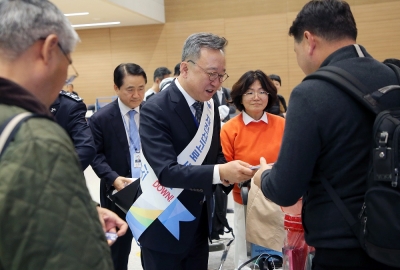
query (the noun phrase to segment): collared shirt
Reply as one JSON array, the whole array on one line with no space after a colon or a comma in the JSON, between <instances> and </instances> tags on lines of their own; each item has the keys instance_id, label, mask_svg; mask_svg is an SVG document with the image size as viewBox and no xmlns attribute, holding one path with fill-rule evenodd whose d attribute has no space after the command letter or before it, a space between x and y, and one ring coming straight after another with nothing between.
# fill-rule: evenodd
<instances>
[{"instance_id":1,"label":"collared shirt","mask_svg":"<svg viewBox=\"0 0 400 270\"><path fill-rule=\"evenodd\" d=\"M130 144L129 135L129 111L133 110L127 106L118 98L118 103L125 128L126 133L127 137L128 144ZM138 106L133 109L137 112L134 116L135 123L137 127L138 132L139 130L139 106Z\"/></svg>"},{"instance_id":2,"label":"collared shirt","mask_svg":"<svg viewBox=\"0 0 400 270\"><path fill-rule=\"evenodd\" d=\"M222 105L222 101L223 95L222 87L217 91L217 95L220 105Z\"/></svg>"},{"instance_id":3,"label":"collared shirt","mask_svg":"<svg viewBox=\"0 0 400 270\"><path fill-rule=\"evenodd\" d=\"M260 119L258 120L253 119L252 117L248 115L244 110L242 113L242 115L243 121L245 125L247 125L252 122L258 122L262 121L266 123L267 125L268 123L268 119L267 114L265 111L264 113Z\"/></svg>"},{"instance_id":4,"label":"collared shirt","mask_svg":"<svg viewBox=\"0 0 400 270\"><path fill-rule=\"evenodd\" d=\"M175 83L177 87L180 91L184 97L188 104L191 111L194 116L195 114L195 110L192 105L197 101L191 97L183 88L180 84L178 78L177 80L176 78ZM213 184L222 184L219 172L219 166L217 165L214 166L213 177Z\"/></svg>"},{"instance_id":5,"label":"collared shirt","mask_svg":"<svg viewBox=\"0 0 400 270\"><path fill-rule=\"evenodd\" d=\"M191 111L194 116L195 116L195 110L193 106L192 105L197 101L189 95L183 88L180 84L178 80L175 80L176 85L180 91L183 95L188 104Z\"/></svg>"},{"instance_id":6,"label":"collared shirt","mask_svg":"<svg viewBox=\"0 0 400 270\"><path fill-rule=\"evenodd\" d=\"M146 101L148 97L149 96L153 94L157 94L156 93L152 88L149 88L145 93L144 99L142 100Z\"/></svg>"}]
</instances>

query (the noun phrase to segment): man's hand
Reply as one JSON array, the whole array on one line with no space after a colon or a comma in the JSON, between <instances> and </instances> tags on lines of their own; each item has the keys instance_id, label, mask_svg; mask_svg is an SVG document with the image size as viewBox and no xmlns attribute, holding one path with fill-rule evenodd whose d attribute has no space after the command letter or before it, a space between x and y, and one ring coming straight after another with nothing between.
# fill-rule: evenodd
<instances>
[{"instance_id":1,"label":"man's hand","mask_svg":"<svg viewBox=\"0 0 400 270\"><path fill-rule=\"evenodd\" d=\"M118 216L118 215L111 211L107 209L99 207L97 207L97 209L99 216L100 221L102 225L104 233L105 232L110 232L117 233L118 237L123 236L126 232L128 228L128 227L127 223ZM107 240L109 246L111 246L114 242L115 241Z\"/></svg>"},{"instance_id":2,"label":"man's hand","mask_svg":"<svg viewBox=\"0 0 400 270\"><path fill-rule=\"evenodd\" d=\"M265 170L273 168L272 167L273 163L269 164L267 164L267 162L264 157L261 157L260 160L260 168L256 173L253 178L254 182L255 185L261 189L261 175Z\"/></svg>"},{"instance_id":3,"label":"man's hand","mask_svg":"<svg viewBox=\"0 0 400 270\"><path fill-rule=\"evenodd\" d=\"M114 188L118 191L119 191L134 181L131 181L133 180L120 176L116 178L113 183Z\"/></svg>"},{"instance_id":4,"label":"man's hand","mask_svg":"<svg viewBox=\"0 0 400 270\"><path fill-rule=\"evenodd\" d=\"M219 168L220 176L221 179L224 184L227 184L226 179L229 183L230 184L239 183L252 178L255 172L249 168L251 165L245 162L238 160L234 161L233 161L223 164L219 164Z\"/></svg>"}]
</instances>

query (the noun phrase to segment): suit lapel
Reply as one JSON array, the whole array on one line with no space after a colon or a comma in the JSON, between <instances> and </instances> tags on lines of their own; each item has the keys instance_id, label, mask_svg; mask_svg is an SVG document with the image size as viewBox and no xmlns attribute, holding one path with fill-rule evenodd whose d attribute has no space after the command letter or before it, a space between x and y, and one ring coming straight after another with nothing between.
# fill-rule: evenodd
<instances>
[{"instance_id":1,"label":"suit lapel","mask_svg":"<svg viewBox=\"0 0 400 270\"><path fill-rule=\"evenodd\" d=\"M180 91L176 86L174 82L169 92L171 102L175 103L176 105L174 109L177 114L182 121L184 125L188 131L191 137L194 137L197 131L197 127L194 120L194 117L190 109L186 100Z\"/></svg>"},{"instance_id":2,"label":"suit lapel","mask_svg":"<svg viewBox=\"0 0 400 270\"><path fill-rule=\"evenodd\" d=\"M111 124L113 128L113 130L109 132L114 132L118 140L121 144L123 146L123 150L126 156L129 165L130 164L131 164L129 149L129 145L127 139L125 127L122 118L120 110L118 103L118 99L116 99L113 103L113 109L110 115L111 117Z\"/></svg>"}]
</instances>

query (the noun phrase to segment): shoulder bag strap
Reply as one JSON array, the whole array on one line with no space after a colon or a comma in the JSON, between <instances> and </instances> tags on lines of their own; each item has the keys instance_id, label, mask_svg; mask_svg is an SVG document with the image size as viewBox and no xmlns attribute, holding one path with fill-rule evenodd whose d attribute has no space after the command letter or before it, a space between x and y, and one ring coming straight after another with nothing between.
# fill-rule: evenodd
<instances>
[{"instance_id":1,"label":"shoulder bag strap","mask_svg":"<svg viewBox=\"0 0 400 270\"><path fill-rule=\"evenodd\" d=\"M5 150L10 142L12 141L23 122L33 117L40 117L47 118L49 117L38 115L39 114L34 114L30 112L25 112L20 114L19 114L12 117L5 121L0 127L0 157L5 151Z\"/></svg>"}]
</instances>

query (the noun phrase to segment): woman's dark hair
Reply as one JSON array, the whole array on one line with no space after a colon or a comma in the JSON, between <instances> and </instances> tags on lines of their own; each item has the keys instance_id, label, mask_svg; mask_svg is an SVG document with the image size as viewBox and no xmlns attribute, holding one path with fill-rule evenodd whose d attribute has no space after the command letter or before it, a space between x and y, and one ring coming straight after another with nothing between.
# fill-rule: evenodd
<instances>
[{"instance_id":1,"label":"woman's dark hair","mask_svg":"<svg viewBox=\"0 0 400 270\"><path fill-rule=\"evenodd\" d=\"M145 83L147 83L147 78L146 74L142 68L138 65L133 63L122 63L115 68L114 73L114 83L119 89L123 84L123 79L124 79L126 75L141 76L143 76L145 80Z\"/></svg>"},{"instance_id":2,"label":"woman's dark hair","mask_svg":"<svg viewBox=\"0 0 400 270\"><path fill-rule=\"evenodd\" d=\"M328 41L337 41L346 38L350 38L356 41L357 35L357 30L355 21L349 5L347 2L340 0L312 0L306 4L298 14L289 30L289 36L293 36L296 42L302 42L304 31L308 31L315 35L323 38Z\"/></svg>"},{"instance_id":3,"label":"woman's dark hair","mask_svg":"<svg viewBox=\"0 0 400 270\"><path fill-rule=\"evenodd\" d=\"M236 107L239 111L243 111L244 107L242 101L243 94L247 92L249 88L255 81L259 81L263 89L269 94L268 98L268 102L266 108L264 108L264 111L273 106L277 98L277 89L273 83L264 72L260 70L254 71L249 71L243 74L238 81L234 84L232 88L231 95L232 101Z\"/></svg>"},{"instance_id":4,"label":"woman's dark hair","mask_svg":"<svg viewBox=\"0 0 400 270\"><path fill-rule=\"evenodd\" d=\"M281 84L281 79L279 75L273 74L271 74L267 77L273 81L275 81L279 82L280 86Z\"/></svg>"}]
</instances>

